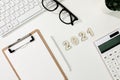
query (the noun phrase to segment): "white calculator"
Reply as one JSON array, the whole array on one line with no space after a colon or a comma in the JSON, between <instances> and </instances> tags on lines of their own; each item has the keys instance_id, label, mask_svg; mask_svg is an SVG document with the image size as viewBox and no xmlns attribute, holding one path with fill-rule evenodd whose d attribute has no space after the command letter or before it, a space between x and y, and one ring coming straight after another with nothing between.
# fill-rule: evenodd
<instances>
[{"instance_id":1,"label":"white calculator","mask_svg":"<svg viewBox=\"0 0 120 80\"><path fill-rule=\"evenodd\" d=\"M120 80L120 29L118 29L105 36L96 41L95 40L95 44L99 52L101 57L102 57L102 59L111 75L113 79L114 80Z\"/></svg>"}]
</instances>

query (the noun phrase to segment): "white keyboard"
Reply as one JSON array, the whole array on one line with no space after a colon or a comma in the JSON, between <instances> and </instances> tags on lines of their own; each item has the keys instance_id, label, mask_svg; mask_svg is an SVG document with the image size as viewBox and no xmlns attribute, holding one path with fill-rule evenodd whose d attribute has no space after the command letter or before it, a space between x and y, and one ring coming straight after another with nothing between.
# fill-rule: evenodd
<instances>
[{"instance_id":1,"label":"white keyboard","mask_svg":"<svg viewBox=\"0 0 120 80\"><path fill-rule=\"evenodd\" d=\"M4 36L10 32L17 28L21 25L35 16L39 14L44 12L45 10L42 5L41 2L43 0L0 0L0 37L3 36ZM50 7L52 5L51 3Z\"/></svg>"}]
</instances>

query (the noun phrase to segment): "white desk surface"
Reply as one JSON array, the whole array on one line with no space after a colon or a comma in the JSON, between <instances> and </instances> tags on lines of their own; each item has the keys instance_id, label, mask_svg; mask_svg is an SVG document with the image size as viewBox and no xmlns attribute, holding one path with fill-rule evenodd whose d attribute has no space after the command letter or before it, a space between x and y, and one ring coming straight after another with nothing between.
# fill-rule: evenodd
<instances>
[{"instance_id":1,"label":"white desk surface","mask_svg":"<svg viewBox=\"0 0 120 80\"><path fill-rule=\"evenodd\" d=\"M13 43L17 39L32 31L37 28L41 31L48 44L58 60L60 64L64 67L65 67L65 63L58 50L54 44L50 36L55 36L53 37L57 40L59 45L61 45L60 41L62 41L63 40L69 40L73 35L77 35L79 31L84 31L89 27L90 27L94 30L95 36L87 41L78 45L79 46L74 47L71 51L67 52L63 50L63 53L66 54L68 54L66 53L77 57L75 57L70 60L75 59L78 57L75 64L76 64L77 68L79 67L79 72L75 74L72 75L74 76L69 76L69 74L67 74L69 80L112 80L111 76L110 76L95 47L93 44L94 41L112 31L118 28L119 28L120 22L120 16L116 15L107 14L103 13L102 9L101 8L101 4L102 0L66 0L62 2L62 3L77 16L80 20L81 21L73 26L63 24L59 19L58 15L50 12L46 12L43 14L36 17L30 21L14 31L4 38L0 40L0 49L4 48L5 47L9 44ZM1 78L11 74L6 71L6 74L5 71L5 67L0 67L0 79L4 80L3 79L5 78ZM0 57L3 63L4 61L6 62L4 57L2 51L0 51ZM61 49L64 47L60 46ZM67 71L67 69L63 69L66 71ZM59 38L61 40L59 41L58 42ZM64 72L67 73L69 72Z\"/></svg>"}]
</instances>

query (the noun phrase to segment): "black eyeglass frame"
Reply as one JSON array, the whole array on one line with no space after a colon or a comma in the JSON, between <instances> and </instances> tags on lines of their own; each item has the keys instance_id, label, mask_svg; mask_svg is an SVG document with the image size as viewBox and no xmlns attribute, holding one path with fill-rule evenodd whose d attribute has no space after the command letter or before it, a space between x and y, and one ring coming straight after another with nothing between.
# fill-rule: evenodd
<instances>
[{"instance_id":1,"label":"black eyeglass frame","mask_svg":"<svg viewBox=\"0 0 120 80\"><path fill-rule=\"evenodd\" d=\"M56 3L56 7L55 8L51 10L46 7L45 8L44 1L45 0L42 0L42 5L46 10L50 11L54 11L60 6L64 9L62 9L59 14L59 18L63 23L68 24L74 25L74 22L78 20L78 18L68 9L59 2L56 0L52 0ZM68 23L64 21L61 19L61 15L63 11L65 11L69 13L70 18L71 22L68 22ZM74 20L73 18L74 16Z\"/></svg>"}]
</instances>

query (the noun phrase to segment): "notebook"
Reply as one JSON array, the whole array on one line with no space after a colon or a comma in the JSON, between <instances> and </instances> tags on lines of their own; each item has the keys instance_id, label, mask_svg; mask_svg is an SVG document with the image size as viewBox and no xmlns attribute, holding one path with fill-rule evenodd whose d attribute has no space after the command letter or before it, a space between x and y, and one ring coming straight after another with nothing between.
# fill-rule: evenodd
<instances>
[{"instance_id":1,"label":"notebook","mask_svg":"<svg viewBox=\"0 0 120 80\"><path fill-rule=\"evenodd\" d=\"M60 66L52 52L46 42L41 33L41 32L37 29L33 31L23 37L19 39L15 42L8 46L4 48L3 48L2 52L3 51L5 57L12 68L18 79L19 80L68 80L64 72Z\"/></svg>"}]
</instances>

